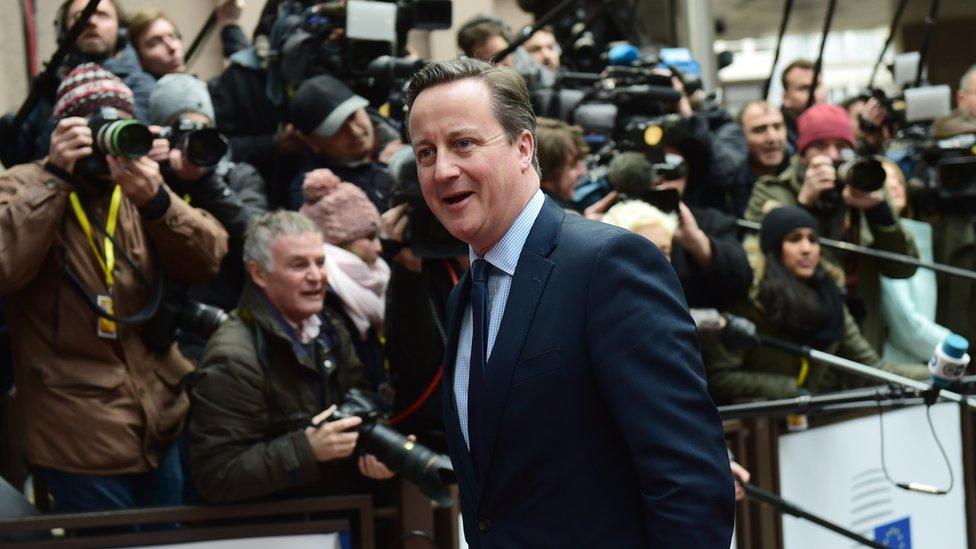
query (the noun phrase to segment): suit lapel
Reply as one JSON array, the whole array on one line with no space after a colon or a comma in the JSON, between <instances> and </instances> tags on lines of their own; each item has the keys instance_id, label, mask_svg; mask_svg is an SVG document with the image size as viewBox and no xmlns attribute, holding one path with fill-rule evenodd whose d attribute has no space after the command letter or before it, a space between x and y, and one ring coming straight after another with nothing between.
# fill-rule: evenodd
<instances>
[{"instance_id":1,"label":"suit lapel","mask_svg":"<svg viewBox=\"0 0 976 549\"><path fill-rule=\"evenodd\" d=\"M468 304L468 298L470 286L470 273L466 273L452 291L448 303L449 322L447 343L445 353L441 391L445 413L445 428L449 434L448 440L455 439L457 447L454 453L460 463L453 462L458 477L469 479L470 485L474 485L477 481L472 460L461 431L454 388L454 378L459 334L465 310Z\"/></svg>"},{"instance_id":2,"label":"suit lapel","mask_svg":"<svg viewBox=\"0 0 976 549\"><path fill-rule=\"evenodd\" d=\"M547 198L528 236L519 258L498 333L486 369L486 392L482 451L483 455L479 456L478 487L480 500L490 463L512 376L535 312L549 276L554 265L548 258L557 241L560 225L566 213L553 202Z\"/></svg>"}]
</instances>

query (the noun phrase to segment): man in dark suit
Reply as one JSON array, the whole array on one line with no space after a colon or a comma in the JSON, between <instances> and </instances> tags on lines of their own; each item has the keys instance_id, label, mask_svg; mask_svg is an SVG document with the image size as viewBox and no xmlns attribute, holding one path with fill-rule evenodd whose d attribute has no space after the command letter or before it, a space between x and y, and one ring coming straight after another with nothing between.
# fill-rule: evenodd
<instances>
[{"instance_id":1,"label":"man in dark suit","mask_svg":"<svg viewBox=\"0 0 976 549\"><path fill-rule=\"evenodd\" d=\"M733 516L733 486L719 418L709 397L695 333L677 278L664 256L643 237L567 214L541 193L535 150L535 119L523 80L514 71L467 58L429 65L414 75L408 90L409 128L423 194L431 209L451 233L469 244L472 268L449 298L449 332L443 389L447 437L460 488L466 540L473 547L729 547Z\"/></svg>"}]
</instances>

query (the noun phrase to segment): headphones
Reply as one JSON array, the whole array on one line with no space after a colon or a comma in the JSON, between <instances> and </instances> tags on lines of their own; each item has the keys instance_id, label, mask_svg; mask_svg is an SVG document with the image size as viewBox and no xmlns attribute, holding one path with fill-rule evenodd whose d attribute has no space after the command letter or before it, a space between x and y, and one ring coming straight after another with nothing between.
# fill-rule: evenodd
<instances>
[{"instance_id":1,"label":"headphones","mask_svg":"<svg viewBox=\"0 0 976 549\"><path fill-rule=\"evenodd\" d=\"M68 12L70 7L76 0L65 0L60 6L57 11L53 23L56 33L56 40L59 47L65 42L70 26L67 21ZM115 47L112 53L113 55L126 47L128 43L128 32L127 28L128 20L126 14L117 0L107 0L112 3L116 10L118 22L118 30Z\"/></svg>"}]
</instances>

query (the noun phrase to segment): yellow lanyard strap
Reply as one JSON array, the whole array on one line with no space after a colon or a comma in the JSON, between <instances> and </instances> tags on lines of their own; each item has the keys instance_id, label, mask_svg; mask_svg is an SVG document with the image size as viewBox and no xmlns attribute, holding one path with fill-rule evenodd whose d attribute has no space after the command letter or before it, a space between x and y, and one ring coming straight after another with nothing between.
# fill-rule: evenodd
<instances>
[{"instance_id":1,"label":"yellow lanyard strap","mask_svg":"<svg viewBox=\"0 0 976 549\"><path fill-rule=\"evenodd\" d=\"M115 234L122 195L120 187L116 185L113 191L105 230L106 234L103 240L103 253L99 252L94 239L91 225L76 193L72 192L69 196L70 201L76 217L105 275L106 288L111 292L113 282L113 271L115 262L114 247L111 238Z\"/></svg>"},{"instance_id":2,"label":"yellow lanyard strap","mask_svg":"<svg viewBox=\"0 0 976 549\"><path fill-rule=\"evenodd\" d=\"M801 368L797 378L797 387L801 387L804 385L809 373L810 366L809 365L809 361L807 357L801 357Z\"/></svg>"}]
</instances>

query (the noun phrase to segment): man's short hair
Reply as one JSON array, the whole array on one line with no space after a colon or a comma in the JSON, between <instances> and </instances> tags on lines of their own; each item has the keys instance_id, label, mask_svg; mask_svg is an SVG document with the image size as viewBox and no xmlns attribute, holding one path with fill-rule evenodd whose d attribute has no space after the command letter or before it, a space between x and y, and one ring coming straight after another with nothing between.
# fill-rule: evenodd
<instances>
[{"instance_id":1,"label":"man's short hair","mask_svg":"<svg viewBox=\"0 0 976 549\"><path fill-rule=\"evenodd\" d=\"M778 107L769 101L762 99L758 99L756 100L752 100L743 105L739 111L736 120L740 127L743 125L743 119L747 110L753 107L762 107L764 111L767 110L778 110Z\"/></svg>"},{"instance_id":2,"label":"man's short hair","mask_svg":"<svg viewBox=\"0 0 976 549\"><path fill-rule=\"evenodd\" d=\"M974 82L974 78L976 78L976 64L974 64L962 75L960 82L959 89L969 91L976 91L974 88L976 88L976 82Z\"/></svg>"},{"instance_id":3,"label":"man's short hair","mask_svg":"<svg viewBox=\"0 0 976 549\"><path fill-rule=\"evenodd\" d=\"M69 29L69 25L67 19L70 6L77 0L63 0L56 13L55 19L56 33L59 41L65 37ZM124 10L117 0L105 0L113 5L116 11L118 20L118 25L120 29L128 26L128 19ZM117 44L117 49L120 47Z\"/></svg>"},{"instance_id":4,"label":"man's short hair","mask_svg":"<svg viewBox=\"0 0 976 549\"><path fill-rule=\"evenodd\" d=\"M179 31L176 27L175 23L160 9L153 7L146 7L132 14L128 21L128 33L131 43L135 47L148 30L153 23L160 19L168 21L173 27L179 36Z\"/></svg>"},{"instance_id":5,"label":"man's short hair","mask_svg":"<svg viewBox=\"0 0 976 549\"><path fill-rule=\"evenodd\" d=\"M506 25L499 19L493 16L483 15L479 15L466 22L459 30L457 36L457 44L460 50L469 57L473 56L473 51L480 45L493 36L500 36L508 42L511 42Z\"/></svg>"},{"instance_id":6,"label":"man's short hair","mask_svg":"<svg viewBox=\"0 0 976 549\"><path fill-rule=\"evenodd\" d=\"M522 131L529 131L536 140L536 118L524 78L513 69L466 57L460 57L452 60L430 63L414 74L411 79L406 91L406 103L409 111L420 93L428 88L466 79L474 79L482 81L488 89L491 97L492 109L496 119L505 131L509 144L514 144ZM541 176L538 155L538 145L533 153L533 165L537 173Z\"/></svg>"},{"instance_id":7,"label":"man's short hair","mask_svg":"<svg viewBox=\"0 0 976 549\"><path fill-rule=\"evenodd\" d=\"M557 180L566 168L566 155L571 143L576 147L577 160L581 159L589 153L589 148L583 137L582 127L574 125L570 125L560 120L540 117L537 121L537 150L542 177L547 180Z\"/></svg>"},{"instance_id":8,"label":"man's short hair","mask_svg":"<svg viewBox=\"0 0 976 549\"><path fill-rule=\"evenodd\" d=\"M812 70L816 67L813 61L806 59L798 59L795 60L785 67L781 74L781 83L784 91L788 89L788 74L795 69Z\"/></svg>"},{"instance_id":9,"label":"man's short hair","mask_svg":"<svg viewBox=\"0 0 976 549\"><path fill-rule=\"evenodd\" d=\"M280 237L286 235L298 235L309 233L322 234L318 226L307 217L297 212L285 210L276 210L265 214L252 222L245 234L245 239L243 247L243 260L245 268L253 261L262 267L263 271L270 272L274 265L271 249L275 241Z\"/></svg>"}]
</instances>

